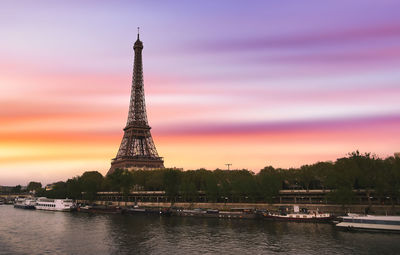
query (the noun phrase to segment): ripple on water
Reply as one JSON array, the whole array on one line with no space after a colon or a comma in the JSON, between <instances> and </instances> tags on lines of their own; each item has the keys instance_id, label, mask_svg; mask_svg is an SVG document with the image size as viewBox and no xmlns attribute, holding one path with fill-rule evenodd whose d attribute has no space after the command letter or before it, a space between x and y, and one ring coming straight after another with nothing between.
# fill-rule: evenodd
<instances>
[{"instance_id":1,"label":"ripple on water","mask_svg":"<svg viewBox=\"0 0 400 255\"><path fill-rule=\"evenodd\" d=\"M256 220L242 220L187 218L134 215L93 215L78 213L68 213L24 210L2 205L0 209L0 254L160 254L397 254L400 249L399 234L394 234L351 232L339 231L329 224L318 224L275 222Z\"/></svg>"}]
</instances>

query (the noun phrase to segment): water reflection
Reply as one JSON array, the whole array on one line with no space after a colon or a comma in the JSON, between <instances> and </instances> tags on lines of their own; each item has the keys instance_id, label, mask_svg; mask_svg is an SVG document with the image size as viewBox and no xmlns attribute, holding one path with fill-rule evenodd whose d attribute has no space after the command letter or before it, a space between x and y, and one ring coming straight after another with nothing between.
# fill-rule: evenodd
<instances>
[{"instance_id":1,"label":"water reflection","mask_svg":"<svg viewBox=\"0 0 400 255\"><path fill-rule=\"evenodd\" d=\"M135 215L93 215L78 213L68 213L20 210L9 206L0 206L0 254L151 254L268 254L272 253L291 254L396 254L400 247L398 240L400 235L394 234L371 233L338 231L333 225L325 224L274 222L259 220L242 220L166 217Z\"/></svg>"}]
</instances>

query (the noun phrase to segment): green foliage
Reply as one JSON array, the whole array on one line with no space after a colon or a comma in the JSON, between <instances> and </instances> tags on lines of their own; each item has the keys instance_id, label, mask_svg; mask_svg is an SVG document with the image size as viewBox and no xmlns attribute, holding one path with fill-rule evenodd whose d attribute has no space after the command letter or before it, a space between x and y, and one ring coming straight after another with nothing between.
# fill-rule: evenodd
<instances>
[{"instance_id":1,"label":"green foliage","mask_svg":"<svg viewBox=\"0 0 400 255\"><path fill-rule=\"evenodd\" d=\"M282 185L283 175L281 174L279 170L275 170L272 166L268 166L270 167L266 167L259 172L256 177L257 177L257 185L258 183L260 193L264 200L270 203L274 202L273 201L274 197L278 195Z\"/></svg>"},{"instance_id":2,"label":"green foliage","mask_svg":"<svg viewBox=\"0 0 400 255\"><path fill-rule=\"evenodd\" d=\"M69 179L67 180L66 185L66 192L67 196L66 197L73 199L81 199L83 190L82 188L83 184L81 182L80 177L75 177L71 179Z\"/></svg>"},{"instance_id":3,"label":"green foliage","mask_svg":"<svg viewBox=\"0 0 400 255\"><path fill-rule=\"evenodd\" d=\"M340 186L340 187L334 190L328 194L328 199L338 204L346 205L347 204L351 204L354 198L354 194L353 190L351 186L345 187L347 186Z\"/></svg>"},{"instance_id":4,"label":"green foliage","mask_svg":"<svg viewBox=\"0 0 400 255\"><path fill-rule=\"evenodd\" d=\"M36 192L36 196L40 197L59 198L86 199L85 200L93 201L96 197L96 193L102 190L105 183L103 176L99 172L95 171L90 171L88 172L83 172L82 176L76 177L69 179L65 182L58 182L51 185L52 187L48 190L40 189Z\"/></svg>"},{"instance_id":5,"label":"green foliage","mask_svg":"<svg viewBox=\"0 0 400 255\"><path fill-rule=\"evenodd\" d=\"M61 181L61 182L54 183L52 189L48 191L45 192L45 196L49 198L66 198L67 196L67 188L66 183Z\"/></svg>"},{"instance_id":6,"label":"green foliage","mask_svg":"<svg viewBox=\"0 0 400 255\"><path fill-rule=\"evenodd\" d=\"M145 181L143 184L145 190L151 190L149 191L158 190L163 190L164 184L164 175L163 171L157 170L152 170L148 172L145 171L147 170L140 170L141 174L141 175L145 177Z\"/></svg>"},{"instance_id":7,"label":"green foliage","mask_svg":"<svg viewBox=\"0 0 400 255\"><path fill-rule=\"evenodd\" d=\"M104 177L97 171L88 172L63 182L54 183L52 190L46 191L40 188L40 183L31 182L28 186L28 190L36 190L37 196L45 196L57 198L63 198L67 197L77 199L95 200L97 191L116 191L127 197L132 190L165 191L168 199L173 202L178 199L189 202L201 201L218 202L277 202L277 197L280 189L329 189L333 191L327 196L329 201L345 205L354 202L354 190L364 189L369 202L371 192L374 192L374 199L390 200L393 204L400 196L400 158L389 157L383 160L369 153L361 154L357 151L343 158L339 158L334 162L319 162L309 165L305 165L299 168L281 169L275 169L269 165L256 174L247 170L232 170L228 171L217 169L213 171L203 169L183 171L174 169L144 170L137 170L133 171L118 169ZM13 192L21 192L21 186L13 188Z\"/></svg>"},{"instance_id":8,"label":"green foliage","mask_svg":"<svg viewBox=\"0 0 400 255\"><path fill-rule=\"evenodd\" d=\"M204 190L205 194L209 201L213 202L217 202L221 192L220 190L220 186L221 186L215 174L215 170L214 172L206 170L198 170L199 174L199 175L203 176L204 188Z\"/></svg>"},{"instance_id":9,"label":"green foliage","mask_svg":"<svg viewBox=\"0 0 400 255\"><path fill-rule=\"evenodd\" d=\"M36 182L32 181L27 185L27 190L30 191L37 191L42 188L42 184L40 182Z\"/></svg>"},{"instance_id":10,"label":"green foliage","mask_svg":"<svg viewBox=\"0 0 400 255\"><path fill-rule=\"evenodd\" d=\"M11 193L16 194L20 194L22 190L22 189L21 185L18 185L16 186L11 189Z\"/></svg>"},{"instance_id":11,"label":"green foliage","mask_svg":"<svg viewBox=\"0 0 400 255\"><path fill-rule=\"evenodd\" d=\"M164 186L165 192L168 198L172 199L178 195L179 189L180 177L181 171L173 169L165 169L164 171L163 169L164 177Z\"/></svg>"},{"instance_id":12,"label":"green foliage","mask_svg":"<svg viewBox=\"0 0 400 255\"><path fill-rule=\"evenodd\" d=\"M195 200L198 196L198 189L196 188L195 181L195 176L196 178L194 171L190 171L186 174L182 175L182 180L181 180L179 189L184 200L190 202L195 201Z\"/></svg>"},{"instance_id":13,"label":"green foliage","mask_svg":"<svg viewBox=\"0 0 400 255\"><path fill-rule=\"evenodd\" d=\"M116 169L112 174L108 174L106 178L110 186L109 186L112 191L116 191L120 192L125 195L129 194L134 184L133 179L133 175L131 171L124 169Z\"/></svg>"},{"instance_id":14,"label":"green foliage","mask_svg":"<svg viewBox=\"0 0 400 255\"><path fill-rule=\"evenodd\" d=\"M73 183L73 181L69 183L70 186L66 189L72 189L71 192L74 192L78 190L74 189L74 184L76 184L76 188L80 187L83 193L83 199L91 201L95 200L97 192L100 191L103 184L104 179L102 175L99 172L95 171L87 171L89 172L84 172L82 176L78 178L77 183Z\"/></svg>"}]
</instances>

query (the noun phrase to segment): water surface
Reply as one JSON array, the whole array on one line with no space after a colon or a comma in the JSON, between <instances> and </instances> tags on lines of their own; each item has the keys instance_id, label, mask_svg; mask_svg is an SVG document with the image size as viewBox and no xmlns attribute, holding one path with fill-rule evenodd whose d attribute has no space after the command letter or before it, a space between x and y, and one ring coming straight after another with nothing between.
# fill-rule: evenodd
<instances>
[{"instance_id":1,"label":"water surface","mask_svg":"<svg viewBox=\"0 0 400 255\"><path fill-rule=\"evenodd\" d=\"M338 230L332 225L328 224L280 222L273 222L262 220L239 220L204 218L188 218L133 215L92 215L81 213L51 212L44 211L16 209L9 205L0 205L0 254L155 254L319 254L400 254L400 234L357 232L349 232Z\"/></svg>"}]
</instances>

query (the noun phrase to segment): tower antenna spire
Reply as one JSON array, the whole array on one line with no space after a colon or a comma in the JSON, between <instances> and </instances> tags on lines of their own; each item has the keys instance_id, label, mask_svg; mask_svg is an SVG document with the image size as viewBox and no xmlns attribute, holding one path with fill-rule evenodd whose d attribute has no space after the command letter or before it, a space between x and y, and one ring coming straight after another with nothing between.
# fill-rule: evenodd
<instances>
[{"instance_id":1,"label":"tower antenna spire","mask_svg":"<svg viewBox=\"0 0 400 255\"><path fill-rule=\"evenodd\" d=\"M139 33L140 27L137 27L138 32L137 37L138 41L139 39Z\"/></svg>"}]
</instances>

